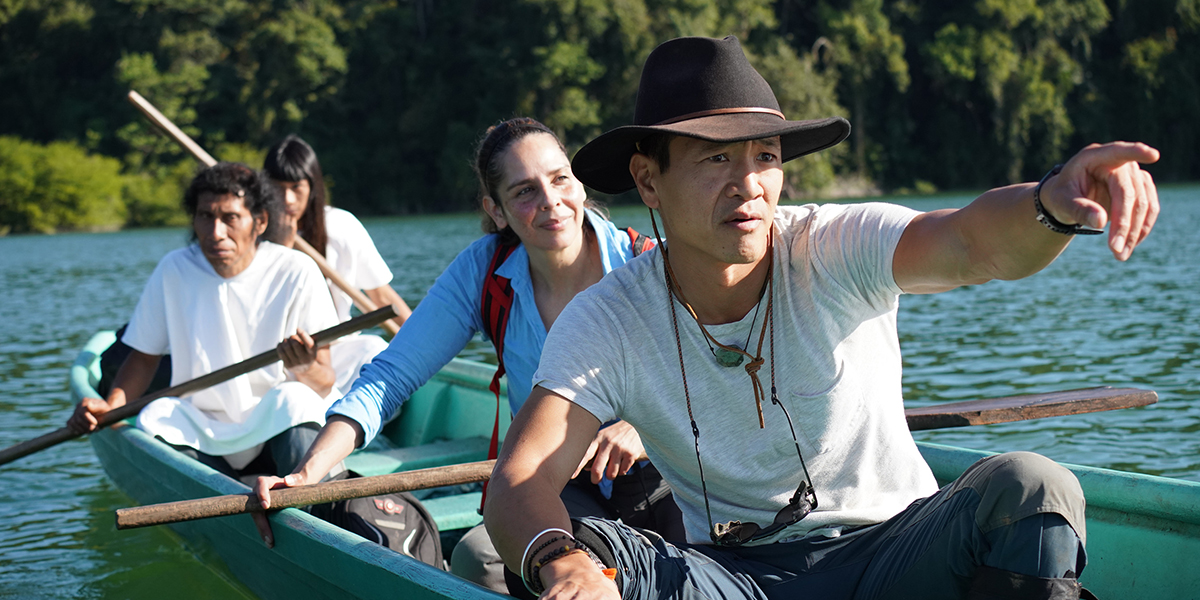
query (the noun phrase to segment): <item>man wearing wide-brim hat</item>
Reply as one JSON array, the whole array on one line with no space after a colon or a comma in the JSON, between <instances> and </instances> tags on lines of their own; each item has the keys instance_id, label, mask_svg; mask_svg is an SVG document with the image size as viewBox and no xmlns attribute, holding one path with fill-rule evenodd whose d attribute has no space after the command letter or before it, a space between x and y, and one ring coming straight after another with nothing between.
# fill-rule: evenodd
<instances>
[{"instance_id":1,"label":"man wearing wide-brim hat","mask_svg":"<svg viewBox=\"0 0 1200 600\"><path fill-rule=\"evenodd\" d=\"M1142 144L1118 143L1086 148L1038 182L990 190L963 209L923 213L883 203L779 207L783 162L835 145L850 132L845 119L787 122L766 82L750 66L735 39L682 38L663 43L647 59L639 88L634 125L609 131L579 150L573 170L586 185L611 194L636 187L647 206L658 211L667 241L578 295L549 332L533 393L514 421L492 479L484 518L497 549L530 591L551 598L1079 598L1078 576L1086 564L1082 492L1072 473L1035 453L1008 453L984 459L940 491L907 429L903 412L896 316L900 293L935 293L964 285L1027 277L1051 263L1075 235L1092 233L1111 221L1107 245L1123 261L1151 229L1159 211L1155 185L1137 164L1157 161L1158 152ZM600 455L614 473L634 459L587 446L600 425L616 417L633 424L684 513L690 545L674 545L616 522L568 519L557 494L585 457Z\"/></svg>"}]
</instances>

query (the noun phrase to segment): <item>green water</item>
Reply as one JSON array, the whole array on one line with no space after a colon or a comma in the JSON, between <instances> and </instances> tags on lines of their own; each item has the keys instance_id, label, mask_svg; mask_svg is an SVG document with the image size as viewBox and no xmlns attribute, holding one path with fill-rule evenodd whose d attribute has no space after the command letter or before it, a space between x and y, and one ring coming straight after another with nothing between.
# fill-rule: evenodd
<instances>
[{"instance_id":1,"label":"green water","mask_svg":"<svg viewBox=\"0 0 1200 600\"><path fill-rule=\"evenodd\" d=\"M1160 404L1148 408L918 434L919 439L988 450L1034 450L1061 461L1200 480L1200 285L1200 186L1162 190L1163 214L1152 237L1124 264L1113 261L1102 240L1080 238L1044 273L1020 282L997 282L932 296L905 297L901 300L900 325L905 362L904 391L910 405L1105 385L1146 387L1160 392ZM217 561L187 546L166 527L116 532L112 511L131 503L105 476L88 443L77 440L0 468L0 598L217 598L250 596ZM163 254L186 243L182 229L0 239L0 446L6 447L60 427L71 410L65 375L79 348L97 329L117 327L127 319L150 272ZM455 254L479 235L475 215L366 221L367 227L396 275L395 287L411 303L418 301ZM650 231L645 211L622 208L612 214L619 225ZM968 197L896 200L922 210L963 205ZM466 352L473 358L488 358L489 346L476 342Z\"/></svg>"}]
</instances>

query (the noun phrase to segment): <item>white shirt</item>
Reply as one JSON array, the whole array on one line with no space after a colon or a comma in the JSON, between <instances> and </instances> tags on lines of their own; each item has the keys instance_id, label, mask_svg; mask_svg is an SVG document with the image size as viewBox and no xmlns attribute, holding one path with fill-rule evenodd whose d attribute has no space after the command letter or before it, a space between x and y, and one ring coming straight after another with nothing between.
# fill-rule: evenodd
<instances>
[{"instance_id":1,"label":"white shirt","mask_svg":"<svg viewBox=\"0 0 1200 600\"><path fill-rule=\"evenodd\" d=\"M259 243L253 261L243 272L227 279L216 273L196 243L170 253L161 260L147 282L122 340L144 354L172 356L172 385L179 384L273 349L299 327L312 334L338 323L320 271L310 258L268 242ZM289 412L257 410L263 398L287 381L288 374L281 361L189 395L186 399L160 399L143 409L138 425L176 445L188 445L217 456L248 449L293 425L308 421L320 423L329 404L301 383L297 386L312 393L311 406L298 406Z\"/></svg>"},{"instance_id":2,"label":"white shirt","mask_svg":"<svg viewBox=\"0 0 1200 600\"><path fill-rule=\"evenodd\" d=\"M366 290L374 289L389 283L394 277L365 228L351 213L341 209L326 206L325 213L327 240L325 259L340 276L357 289ZM340 322L348 320L353 302L349 295L330 282L328 286Z\"/></svg>"},{"instance_id":3,"label":"white shirt","mask_svg":"<svg viewBox=\"0 0 1200 600\"><path fill-rule=\"evenodd\" d=\"M892 257L901 233L916 212L890 204L779 207L775 217L774 343L780 361L771 356L769 336L763 343L764 365L758 374L769 395L762 406L766 429L760 429L750 379L743 367L719 367L699 327L682 305L674 304L709 501L714 522L738 520L768 525L797 489L803 475L786 417L769 399L773 367L780 399L788 410L819 501L818 511L764 542L799 536L823 527L881 522L938 488L908 430L901 397L901 359L896 327L899 289L892 276ZM621 417L637 429L652 461L670 485L681 508L690 543L709 543L709 528L660 252L650 251L580 294L568 305L549 333L534 383L575 402L602 422ZM743 346L749 333L752 355L766 314L766 298L756 319L753 309L739 322L707 327L724 344Z\"/></svg>"}]
</instances>

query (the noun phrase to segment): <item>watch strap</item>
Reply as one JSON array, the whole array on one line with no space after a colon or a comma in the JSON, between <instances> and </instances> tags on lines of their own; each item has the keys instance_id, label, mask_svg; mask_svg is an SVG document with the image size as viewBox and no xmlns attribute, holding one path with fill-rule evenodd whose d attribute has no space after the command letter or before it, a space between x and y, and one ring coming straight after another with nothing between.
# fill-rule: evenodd
<instances>
[{"instance_id":1,"label":"watch strap","mask_svg":"<svg viewBox=\"0 0 1200 600\"><path fill-rule=\"evenodd\" d=\"M1095 229L1077 224L1070 225L1062 223L1049 214L1045 209L1040 199L1040 191L1042 187L1050 178L1059 174L1065 165L1059 164L1053 167L1039 182L1034 190L1034 201L1036 212L1036 220L1052 231L1067 235L1093 235L1102 234L1103 230Z\"/></svg>"}]
</instances>

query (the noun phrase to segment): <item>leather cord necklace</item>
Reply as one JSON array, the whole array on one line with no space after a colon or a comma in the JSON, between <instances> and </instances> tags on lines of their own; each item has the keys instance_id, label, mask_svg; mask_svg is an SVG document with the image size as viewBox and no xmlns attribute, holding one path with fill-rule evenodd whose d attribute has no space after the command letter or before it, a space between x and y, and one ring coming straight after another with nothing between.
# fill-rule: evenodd
<instances>
[{"instance_id":1,"label":"leather cord necklace","mask_svg":"<svg viewBox=\"0 0 1200 600\"><path fill-rule=\"evenodd\" d=\"M694 445L707 518L710 525L710 536L717 545L740 545L746 541L766 535L799 521L818 505L815 489L799 446L791 417L783 403L779 400L776 382L776 361L773 320L773 231L768 239L769 272L764 286L768 295L767 314L764 320L763 332L769 331L771 362L771 402L779 407L785 416L804 475L804 479L789 503L779 514L791 516L781 521L777 514L775 525L763 528L751 523L749 532L744 539L730 544L723 541L727 537L738 537L737 533L721 536L721 532L738 531L745 527L739 520L718 525L713 523L705 476L699 446L700 434L691 402L675 304L676 296L689 311L707 337L711 338L688 303L682 297L668 259L667 248L659 234L652 210L651 219L660 251L663 255L666 287L680 366L686 405L694 440ZM764 361L761 354L763 339L761 334L757 354L746 367L754 386L760 429L765 427L761 404L762 385L757 376L757 371ZM749 354L732 347L732 351ZM761 529L761 534L754 534Z\"/></svg>"},{"instance_id":2,"label":"leather cord necklace","mask_svg":"<svg viewBox=\"0 0 1200 600\"><path fill-rule=\"evenodd\" d=\"M767 297L766 317L762 325L755 355L750 355L746 350L723 344L714 338L703 325L694 309L689 304L680 287L669 261L668 248L663 243L651 211L652 226L663 258L668 294L672 296L669 303L674 319L675 314L674 299L678 298L698 325L719 364L727 367L738 366L744 357L751 360L743 367L751 379L760 429L765 428L762 406L766 394L758 373L765 362L762 356L763 347L769 323L773 320L773 233L768 234L767 254L768 258L768 274L759 295L759 305L764 294L769 290ZM722 349L722 354L712 350L711 343ZM728 358L737 356L736 363ZM676 332L677 344L679 340L676 324Z\"/></svg>"}]
</instances>

